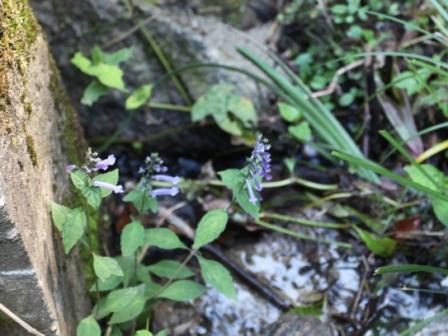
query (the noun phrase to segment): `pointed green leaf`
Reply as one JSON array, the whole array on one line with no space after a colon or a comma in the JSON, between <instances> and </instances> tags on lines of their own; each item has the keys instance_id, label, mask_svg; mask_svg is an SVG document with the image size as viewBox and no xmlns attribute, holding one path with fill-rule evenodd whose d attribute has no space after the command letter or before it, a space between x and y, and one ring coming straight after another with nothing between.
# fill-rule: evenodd
<instances>
[{"instance_id":1,"label":"pointed green leaf","mask_svg":"<svg viewBox=\"0 0 448 336\"><path fill-rule=\"evenodd\" d=\"M136 332L135 336L153 336L153 334L147 330L140 330Z\"/></svg>"},{"instance_id":2,"label":"pointed green leaf","mask_svg":"<svg viewBox=\"0 0 448 336\"><path fill-rule=\"evenodd\" d=\"M195 274L186 266L177 261L171 260L163 260L151 265L147 269L154 274L160 277L164 277L172 279L180 279L189 277Z\"/></svg>"},{"instance_id":3,"label":"pointed green leaf","mask_svg":"<svg viewBox=\"0 0 448 336\"><path fill-rule=\"evenodd\" d=\"M73 247L83 235L87 224L87 218L85 212L81 208L77 208L71 210L68 214L64 223L62 227L62 234L64 249L67 254Z\"/></svg>"},{"instance_id":4,"label":"pointed green leaf","mask_svg":"<svg viewBox=\"0 0 448 336\"><path fill-rule=\"evenodd\" d=\"M95 318L91 315L80 321L77 327L76 334L78 336L101 336L101 329Z\"/></svg>"},{"instance_id":5,"label":"pointed green leaf","mask_svg":"<svg viewBox=\"0 0 448 336\"><path fill-rule=\"evenodd\" d=\"M102 97L108 94L110 90L108 87L100 83L96 80L94 80L85 88L81 102L84 105L90 106L97 101Z\"/></svg>"},{"instance_id":6,"label":"pointed green leaf","mask_svg":"<svg viewBox=\"0 0 448 336\"><path fill-rule=\"evenodd\" d=\"M63 226L66 221L67 216L69 215L72 210L72 209L69 208L54 202L52 202L51 213L53 222L60 232L61 231Z\"/></svg>"},{"instance_id":7,"label":"pointed green leaf","mask_svg":"<svg viewBox=\"0 0 448 336\"><path fill-rule=\"evenodd\" d=\"M166 228L154 228L150 229L145 229L145 242L146 244L164 249L168 249L187 248L185 244L179 239L175 233L170 230Z\"/></svg>"},{"instance_id":8,"label":"pointed green leaf","mask_svg":"<svg viewBox=\"0 0 448 336\"><path fill-rule=\"evenodd\" d=\"M111 324L117 324L127 322L132 320L139 316L143 310L146 302L146 299L142 290L127 306L117 312L113 313L112 317L108 323Z\"/></svg>"},{"instance_id":9,"label":"pointed green leaf","mask_svg":"<svg viewBox=\"0 0 448 336\"><path fill-rule=\"evenodd\" d=\"M144 242L145 232L143 225L139 221L135 221L126 225L123 230L121 234L121 247L122 255L127 256L132 256L138 248L142 246Z\"/></svg>"},{"instance_id":10,"label":"pointed green leaf","mask_svg":"<svg viewBox=\"0 0 448 336\"><path fill-rule=\"evenodd\" d=\"M224 230L227 224L228 216L226 212L222 209L215 209L208 212L204 215L200 221L196 230L195 241L194 239L193 249L198 249L203 246L213 241L219 237Z\"/></svg>"},{"instance_id":11,"label":"pointed green leaf","mask_svg":"<svg viewBox=\"0 0 448 336\"><path fill-rule=\"evenodd\" d=\"M115 275L116 276L122 276L124 275L123 271L117 261L112 258L100 256L96 254L93 254L94 258L94 265L93 263L95 274L103 281L104 281L111 276Z\"/></svg>"},{"instance_id":12,"label":"pointed green leaf","mask_svg":"<svg viewBox=\"0 0 448 336\"><path fill-rule=\"evenodd\" d=\"M108 294L105 301L104 306L102 309L106 312L112 313L116 312L120 312L128 307L130 303L138 297L144 295L144 284L139 286L131 287L115 290Z\"/></svg>"},{"instance_id":13,"label":"pointed green leaf","mask_svg":"<svg viewBox=\"0 0 448 336\"><path fill-rule=\"evenodd\" d=\"M232 299L236 299L236 291L234 286L232 277L229 271L220 263L216 261L198 257L198 259L201 269L202 276L207 284L213 287L226 296Z\"/></svg>"},{"instance_id":14,"label":"pointed green leaf","mask_svg":"<svg viewBox=\"0 0 448 336\"><path fill-rule=\"evenodd\" d=\"M371 252L381 257L391 257L395 252L396 244L395 240L388 237L381 237L377 235L361 229L355 226L354 228L358 233Z\"/></svg>"},{"instance_id":15,"label":"pointed green leaf","mask_svg":"<svg viewBox=\"0 0 448 336\"><path fill-rule=\"evenodd\" d=\"M147 103L151 96L152 90L152 85L143 85L138 88L127 98L125 103L125 107L127 110L131 110L139 108Z\"/></svg>"},{"instance_id":16,"label":"pointed green leaf","mask_svg":"<svg viewBox=\"0 0 448 336\"><path fill-rule=\"evenodd\" d=\"M175 301L186 301L193 300L197 298L203 294L206 289L201 285L192 281L186 280L181 280L172 283L161 293L157 296L160 298L164 298L169 299Z\"/></svg>"},{"instance_id":17,"label":"pointed green leaf","mask_svg":"<svg viewBox=\"0 0 448 336\"><path fill-rule=\"evenodd\" d=\"M144 189L139 188L132 191L127 194L123 199L123 201L132 203L141 215L145 214L149 210L156 214L157 208L157 202L156 198L150 196Z\"/></svg>"},{"instance_id":18,"label":"pointed green leaf","mask_svg":"<svg viewBox=\"0 0 448 336\"><path fill-rule=\"evenodd\" d=\"M291 105L284 103L278 103L277 105L279 109L279 111L283 119L291 123L297 122L299 120L303 117L303 114L295 107Z\"/></svg>"},{"instance_id":19,"label":"pointed green leaf","mask_svg":"<svg viewBox=\"0 0 448 336\"><path fill-rule=\"evenodd\" d=\"M309 142L312 138L312 134L308 122L304 121L303 120L300 124L293 126L289 126L288 129L289 134L290 134L295 138L300 141Z\"/></svg>"}]
</instances>

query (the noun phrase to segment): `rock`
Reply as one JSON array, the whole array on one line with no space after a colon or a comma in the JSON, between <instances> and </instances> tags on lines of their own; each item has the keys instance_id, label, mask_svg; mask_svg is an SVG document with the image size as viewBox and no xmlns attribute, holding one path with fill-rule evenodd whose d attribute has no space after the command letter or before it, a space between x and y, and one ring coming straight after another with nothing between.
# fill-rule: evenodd
<instances>
[{"instance_id":1,"label":"rock","mask_svg":"<svg viewBox=\"0 0 448 336\"><path fill-rule=\"evenodd\" d=\"M103 46L130 30L134 25L129 18L123 2L118 0L90 0L81 2L74 0L31 0L37 16L48 34L49 40L66 84L80 114L87 138L94 143L100 143L112 134L129 115L124 109L123 95L115 95L104 98L91 108L87 108L79 103L89 79L78 71L69 61L76 51L88 53L95 44ZM146 22L146 26L167 56L173 67L178 67L193 63L206 62L220 63L242 67L246 70L257 71L234 50L235 46L248 44L251 38L263 42L270 25L266 25L243 32L221 22L215 17L205 17L193 14L190 7L176 6L157 7L149 5L145 5L143 1L134 1L142 17L152 17ZM192 126L189 114L163 110L145 110L137 113L135 118L125 130L117 142L127 143L138 140L151 144L151 149L174 154L189 152L195 155L215 153L228 147L229 143L226 136L214 126ZM194 99L200 96L212 85L218 83L231 83L237 86L238 91L252 99L261 114L267 105L266 90L262 90L249 78L217 68L185 72L180 76L190 96ZM165 71L149 46L147 41L141 33L136 32L108 49L113 50L126 46L133 46L134 56L124 67L128 86L134 88L142 84L154 83L164 75ZM159 102L181 104L185 104L171 82L156 89L152 101Z\"/></svg>"},{"instance_id":2,"label":"rock","mask_svg":"<svg viewBox=\"0 0 448 336\"><path fill-rule=\"evenodd\" d=\"M26 0L2 0L0 4L0 302L33 327L46 335L74 335L77 322L86 314L88 306L84 293L82 273L75 253L66 258L50 217L51 201L69 197L68 179L64 168L67 163L67 156L75 160L84 147L76 114L70 105L40 29ZM20 335L29 335L23 328L2 315L0 322L0 334L9 336Z\"/></svg>"},{"instance_id":3,"label":"rock","mask_svg":"<svg viewBox=\"0 0 448 336\"><path fill-rule=\"evenodd\" d=\"M318 318L311 316L302 316L290 313L284 315L276 322L264 330L260 335L263 336L329 336L336 336L338 333L333 325L321 322Z\"/></svg>"}]
</instances>

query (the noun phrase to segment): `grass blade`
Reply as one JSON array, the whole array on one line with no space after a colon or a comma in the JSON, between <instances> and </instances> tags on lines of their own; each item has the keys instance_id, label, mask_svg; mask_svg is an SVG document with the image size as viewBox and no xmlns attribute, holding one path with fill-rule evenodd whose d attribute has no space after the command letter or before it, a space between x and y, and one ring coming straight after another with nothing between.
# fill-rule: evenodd
<instances>
[{"instance_id":1,"label":"grass blade","mask_svg":"<svg viewBox=\"0 0 448 336\"><path fill-rule=\"evenodd\" d=\"M371 170L378 174L382 175L396 182L405 187L411 188L418 191L422 192L428 196L436 198L444 201L448 201L448 196L420 184L414 182L409 179L396 174L390 170L383 167L377 164L367 160L363 160L344 153L332 151L332 155L333 155L355 166L359 166L369 170Z\"/></svg>"},{"instance_id":2,"label":"grass blade","mask_svg":"<svg viewBox=\"0 0 448 336\"><path fill-rule=\"evenodd\" d=\"M380 267L374 272L374 275L380 275L390 273L408 273L425 272L430 273L443 274L448 276L448 269L444 268L435 267L426 265L414 264L397 264L395 265L391 265Z\"/></svg>"}]
</instances>

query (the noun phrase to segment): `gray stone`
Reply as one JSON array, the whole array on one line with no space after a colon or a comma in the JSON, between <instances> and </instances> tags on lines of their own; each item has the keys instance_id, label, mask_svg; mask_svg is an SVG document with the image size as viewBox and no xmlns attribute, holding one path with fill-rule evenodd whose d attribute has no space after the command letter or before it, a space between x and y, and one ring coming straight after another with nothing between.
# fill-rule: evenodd
<instances>
[{"instance_id":1,"label":"gray stone","mask_svg":"<svg viewBox=\"0 0 448 336\"><path fill-rule=\"evenodd\" d=\"M69 196L69 184L64 168L67 163L67 155L74 160L84 148L77 118L70 105L42 34L25 0L3 0L0 4L0 236L0 302L33 327L46 335L74 335L77 322L87 311L88 305L84 293L82 273L79 269L79 261L75 253L66 259L58 235L53 227L50 215L51 202ZM29 335L24 329L13 322L2 318L0 325L0 335Z\"/></svg>"},{"instance_id":2,"label":"gray stone","mask_svg":"<svg viewBox=\"0 0 448 336\"><path fill-rule=\"evenodd\" d=\"M79 103L83 90L90 81L69 63L74 53L80 50L87 54L95 44L104 46L134 27L121 0L88 0L80 2L75 0L30 0L36 14L46 31L65 82L80 114L87 138L94 144L99 143L112 134L129 114L124 110L123 95L117 95L104 98L91 108L87 108ZM236 46L250 44L251 38L263 42L270 25L264 25L244 32L220 21L216 17L195 15L188 6L168 6L159 8L151 5L145 5L143 1L134 1L142 17L152 17L145 24L169 59L174 68L189 64L203 62L212 62L236 66L252 71L257 71L234 50ZM151 149L175 154L202 151L214 152L229 145L221 133L213 126L191 126L190 114L163 110L146 110L137 113L135 120L128 125L118 141L127 143L137 140L151 143ZM266 90L262 90L250 79L242 75L215 68L185 72L180 76L193 100L199 97L212 85L218 83L231 83L237 86L238 91L252 99L258 108L259 113L263 113L267 103ZM142 34L137 32L107 49L114 50L126 46L133 46L135 55L124 67L127 83L131 88L148 83L154 83L166 73ZM184 103L172 83L168 83L154 91L153 101L180 104ZM164 132L163 141L155 141L160 139L160 132Z\"/></svg>"}]
</instances>

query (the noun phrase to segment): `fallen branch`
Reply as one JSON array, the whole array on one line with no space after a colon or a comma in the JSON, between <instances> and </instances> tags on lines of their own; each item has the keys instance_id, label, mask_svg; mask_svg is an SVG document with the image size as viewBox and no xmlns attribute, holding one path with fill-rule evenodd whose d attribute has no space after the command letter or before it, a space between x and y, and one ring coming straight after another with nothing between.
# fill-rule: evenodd
<instances>
[{"instance_id":1,"label":"fallen branch","mask_svg":"<svg viewBox=\"0 0 448 336\"><path fill-rule=\"evenodd\" d=\"M0 303L0 311L3 313L15 322L25 329L29 334L37 336L45 336L45 335L32 327L9 309L7 307Z\"/></svg>"}]
</instances>

